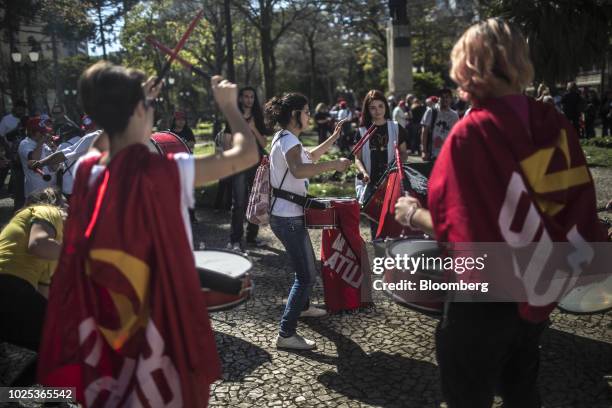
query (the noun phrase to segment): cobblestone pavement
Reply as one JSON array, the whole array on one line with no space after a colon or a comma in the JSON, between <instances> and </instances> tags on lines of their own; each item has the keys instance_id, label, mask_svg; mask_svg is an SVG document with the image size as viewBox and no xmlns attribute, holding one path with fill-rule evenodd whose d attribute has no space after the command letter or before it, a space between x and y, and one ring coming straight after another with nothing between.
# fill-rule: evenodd
<instances>
[{"instance_id":1,"label":"cobblestone pavement","mask_svg":"<svg viewBox=\"0 0 612 408\"><path fill-rule=\"evenodd\" d=\"M283 308L282 299L287 296L292 280L292 272L282 247L267 226L259 234L266 244L263 248L249 249L249 256L254 265L251 272L256 285L254 298L244 305L230 311L212 314L217 344L223 367L223 378L212 386L210 404L214 407L415 407L438 407L442 402L435 356L433 336L437 320L394 304L378 293L375 298L375 307L355 313L334 315L316 319L301 319L297 332L317 341L318 349L306 352L279 351L273 346ZM612 408L612 313L578 316L557 312L552 315L552 325L544 334L542 343L540 387L544 406L548 408ZM193 229L197 247L203 241L207 248L224 247L229 235L229 214L198 210L200 221ZM14 375L15 368L22 365L34 356L0 343L0 381L1 385ZM612 171L595 169L599 206L612 196ZM324 303L320 281L315 287L314 302ZM311 236L317 255L320 248L320 232L312 231ZM368 237L367 228L362 224L362 236ZM496 400L495 407L502 405Z\"/></svg>"},{"instance_id":2,"label":"cobblestone pavement","mask_svg":"<svg viewBox=\"0 0 612 408\"><path fill-rule=\"evenodd\" d=\"M335 315L316 319L302 319L298 327L298 333L317 341L318 349L307 352L278 351L273 345L283 308L282 299L287 296L293 278L283 248L266 226L259 234L267 244L264 248L250 249L249 256L255 265L252 271L256 285L255 297L246 306L213 315L213 324L223 365L223 379L212 387L210 406L247 407L255 406L410 407L438 407L441 401L433 338L437 320L394 304L381 295L376 296L374 308L356 313ZM545 407L612 407L612 312L604 315L578 316L555 312L552 317L552 324L543 337L540 386ZM229 216L219 213L199 212L202 222L196 228L196 236L205 240L207 247L223 247L227 241ZM310 231L316 253L320 247L320 232ZM314 298L323 304L322 288L320 282L315 288ZM367 228L362 224L362 236L368 237Z\"/></svg>"}]
</instances>

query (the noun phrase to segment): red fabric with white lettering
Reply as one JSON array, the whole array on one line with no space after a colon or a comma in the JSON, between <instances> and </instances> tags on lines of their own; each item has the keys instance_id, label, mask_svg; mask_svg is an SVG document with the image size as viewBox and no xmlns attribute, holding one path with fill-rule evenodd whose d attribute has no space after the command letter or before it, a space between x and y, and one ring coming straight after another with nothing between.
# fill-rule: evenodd
<instances>
[{"instance_id":1,"label":"red fabric with white lettering","mask_svg":"<svg viewBox=\"0 0 612 408\"><path fill-rule=\"evenodd\" d=\"M360 235L359 225L360 205L355 201L332 202L339 220L339 228L323 230L321 250L322 274L326 307L331 313L346 310L354 310L368 302L362 302L362 299L366 300L366 295L362 296L362 291L369 289L362 287L368 282L369 272L369 264L364 242Z\"/></svg>"},{"instance_id":2,"label":"red fabric with white lettering","mask_svg":"<svg viewBox=\"0 0 612 408\"><path fill-rule=\"evenodd\" d=\"M193 257L181 217L179 172L174 159L151 154L144 145L135 145L124 149L114 157L103 174L109 173L107 187L89 240L84 234L91 222L103 176L89 189L88 181L91 170L100 157L89 158L79 166L67 224L63 250L51 287L38 370L40 383L49 386L77 387L77 399L85 406L145 406L202 407L207 405L210 384L220 376L220 364Z\"/></svg>"},{"instance_id":3,"label":"red fabric with white lettering","mask_svg":"<svg viewBox=\"0 0 612 408\"><path fill-rule=\"evenodd\" d=\"M489 99L475 106L468 115L454 126L439 155L429 181L428 202L434 224L436 239L440 242L508 242L504 235L517 234L525 229L526 214L531 207L538 213L539 233L526 242L538 242L546 230L552 242L567 242L569 233L575 226L586 242L605 241L597 224L595 191L592 179L586 167L586 161L573 126L551 105L528 99L529 129L524 126L517 112L504 99ZM519 306L519 313L525 320L536 322L545 320L555 306L534 307L522 302ZM520 194L520 199L512 210L513 217L508 228L502 229L501 210L508 207L507 198L513 194ZM573 177L570 172L580 173L581 182L567 182ZM523 190L512 186L520 186Z\"/></svg>"}]
</instances>

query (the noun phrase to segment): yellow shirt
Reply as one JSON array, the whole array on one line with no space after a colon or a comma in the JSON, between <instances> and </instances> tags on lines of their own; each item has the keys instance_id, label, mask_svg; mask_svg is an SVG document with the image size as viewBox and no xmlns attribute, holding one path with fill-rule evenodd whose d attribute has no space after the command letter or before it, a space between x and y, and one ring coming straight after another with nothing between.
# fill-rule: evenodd
<instances>
[{"instance_id":1,"label":"yellow shirt","mask_svg":"<svg viewBox=\"0 0 612 408\"><path fill-rule=\"evenodd\" d=\"M13 275L27 281L36 288L41 284L50 284L51 277L56 267L57 261L46 260L31 254L27 251L31 226L34 221L38 221L52 225L56 232L55 240L62 242L63 234L63 221L60 210L56 207L44 205L35 205L22 210L16 214L0 233L0 273Z\"/></svg>"}]
</instances>

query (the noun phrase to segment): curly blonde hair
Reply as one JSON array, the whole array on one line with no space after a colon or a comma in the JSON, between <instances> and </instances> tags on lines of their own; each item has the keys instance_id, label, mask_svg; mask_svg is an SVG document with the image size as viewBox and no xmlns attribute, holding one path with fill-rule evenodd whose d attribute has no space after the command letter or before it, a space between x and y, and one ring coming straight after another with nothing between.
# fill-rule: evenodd
<instances>
[{"instance_id":1,"label":"curly blonde hair","mask_svg":"<svg viewBox=\"0 0 612 408\"><path fill-rule=\"evenodd\" d=\"M490 91L503 84L508 85L512 88L523 90L533 81L534 69L529 56L529 50L526 40L519 30L501 19L491 18L470 27L461 37L454 46L451 55L452 65L450 75L459 87L478 98L487 97Z\"/></svg>"}]
</instances>

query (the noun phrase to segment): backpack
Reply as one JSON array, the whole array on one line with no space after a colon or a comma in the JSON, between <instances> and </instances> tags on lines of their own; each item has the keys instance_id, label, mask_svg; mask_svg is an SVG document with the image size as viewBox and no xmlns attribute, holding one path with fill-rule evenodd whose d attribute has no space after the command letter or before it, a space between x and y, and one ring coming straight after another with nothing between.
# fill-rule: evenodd
<instances>
[{"instance_id":1,"label":"backpack","mask_svg":"<svg viewBox=\"0 0 612 408\"><path fill-rule=\"evenodd\" d=\"M270 205L272 193L270 177L270 156L264 155L259 166L258 166L249 198L246 213L246 218L250 223L258 225L267 225L270 219L270 215L274 206L276 199ZM288 167L281 181L281 189L288 171ZM278 139L282 138L285 135L280 135Z\"/></svg>"}]
</instances>

